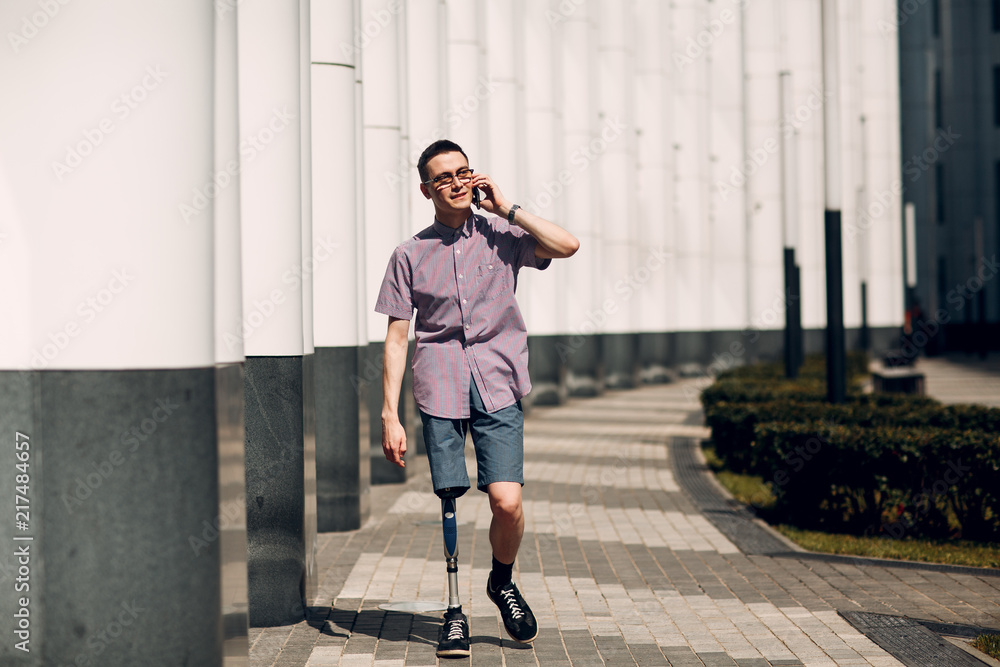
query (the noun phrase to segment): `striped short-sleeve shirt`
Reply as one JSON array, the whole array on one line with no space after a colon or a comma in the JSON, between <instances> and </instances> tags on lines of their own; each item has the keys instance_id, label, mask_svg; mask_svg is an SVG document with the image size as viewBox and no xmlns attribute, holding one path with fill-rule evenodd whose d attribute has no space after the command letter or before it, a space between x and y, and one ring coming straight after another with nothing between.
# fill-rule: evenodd
<instances>
[{"instance_id":1,"label":"striped short-sleeve shirt","mask_svg":"<svg viewBox=\"0 0 1000 667\"><path fill-rule=\"evenodd\" d=\"M416 342L412 365L414 398L418 407L429 415L445 418L469 418L469 382L472 377L489 413L511 406L530 391L526 327L514 296L520 267L545 269L552 261L535 259L536 240L519 227L513 226L498 217L472 214L461 228L453 229L435 220L432 225L396 247L389 261L375 308L378 313L409 320L416 311L414 327Z\"/></svg>"}]
</instances>

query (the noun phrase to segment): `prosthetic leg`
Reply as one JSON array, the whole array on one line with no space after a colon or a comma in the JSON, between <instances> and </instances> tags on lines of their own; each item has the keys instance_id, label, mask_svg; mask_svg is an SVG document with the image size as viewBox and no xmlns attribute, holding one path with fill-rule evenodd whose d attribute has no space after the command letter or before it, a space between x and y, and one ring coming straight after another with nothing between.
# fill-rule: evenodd
<instances>
[{"instance_id":1,"label":"prosthetic leg","mask_svg":"<svg viewBox=\"0 0 1000 667\"><path fill-rule=\"evenodd\" d=\"M449 487L435 492L441 498L444 544L444 553L447 567L449 592L448 609L461 609L458 591L458 553L457 532L456 499L468 490L464 487Z\"/></svg>"},{"instance_id":2,"label":"prosthetic leg","mask_svg":"<svg viewBox=\"0 0 1000 667\"><path fill-rule=\"evenodd\" d=\"M449 591L448 608L444 616L444 622L440 633L437 657L465 657L470 655L468 619L462 612L458 591L458 557L456 499L467 491L467 487L449 487L435 492L441 498L444 545Z\"/></svg>"}]
</instances>

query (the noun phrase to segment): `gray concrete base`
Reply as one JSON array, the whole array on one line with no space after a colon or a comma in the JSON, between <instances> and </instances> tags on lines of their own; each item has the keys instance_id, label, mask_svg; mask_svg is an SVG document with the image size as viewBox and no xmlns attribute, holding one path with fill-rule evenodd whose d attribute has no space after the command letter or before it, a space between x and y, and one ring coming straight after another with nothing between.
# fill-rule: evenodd
<instances>
[{"instance_id":1,"label":"gray concrete base","mask_svg":"<svg viewBox=\"0 0 1000 667\"><path fill-rule=\"evenodd\" d=\"M660 333L644 332L638 334L638 352L639 378L641 382L650 384L670 382L673 378L670 369L670 338L668 333Z\"/></svg>"},{"instance_id":2,"label":"gray concrete base","mask_svg":"<svg viewBox=\"0 0 1000 667\"><path fill-rule=\"evenodd\" d=\"M367 438L362 444L360 433L362 375L366 348L350 347L315 348L317 506L318 528L320 532L353 530L359 528L370 516L370 495L371 465Z\"/></svg>"},{"instance_id":3,"label":"gray concrete base","mask_svg":"<svg viewBox=\"0 0 1000 667\"><path fill-rule=\"evenodd\" d=\"M0 429L7 443L0 451L0 496L10 500L9 520L0 522L0 541L6 545L0 569L0 663L7 665L99 665L106 667L149 665L219 666L223 659L224 624L232 637L242 631L223 623L219 528L227 519L220 507L215 368L169 370L0 372ZM23 530L15 525L14 504L26 505ZM18 625L22 626L29 654L15 648ZM25 461L17 461L15 442L27 442ZM28 476L19 484L14 472Z\"/></svg>"},{"instance_id":4,"label":"gray concrete base","mask_svg":"<svg viewBox=\"0 0 1000 667\"><path fill-rule=\"evenodd\" d=\"M625 389L637 386L639 379L638 350L638 336L633 333L601 334L601 347L604 372L604 387L612 389Z\"/></svg>"},{"instance_id":5,"label":"gray concrete base","mask_svg":"<svg viewBox=\"0 0 1000 667\"><path fill-rule=\"evenodd\" d=\"M245 448L243 376L243 363L217 366L215 372L216 417L219 459L219 538L221 562L223 633L225 665L245 665L248 652L248 606L246 521Z\"/></svg>"},{"instance_id":6,"label":"gray concrete base","mask_svg":"<svg viewBox=\"0 0 1000 667\"><path fill-rule=\"evenodd\" d=\"M560 344L565 345L565 336L530 336L527 341L529 350L528 365L532 389L528 396L522 398L522 405L526 411L535 405L557 405L566 400L565 373L559 354Z\"/></svg>"},{"instance_id":7,"label":"gray concrete base","mask_svg":"<svg viewBox=\"0 0 1000 667\"><path fill-rule=\"evenodd\" d=\"M247 357L245 364L247 519L249 605L249 624L258 627L296 623L304 618L303 597L306 591L305 470L303 400L303 357L284 357Z\"/></svg>"},{"instance_id":8,"label":"gray concrete base","mask_svg":"<svg viewBox=\"0 0 1000 667\"><path fill-rule=\"evenodd\" d=\"M576 397L596 396L602 393L604 385L604 372L602 363L601 338L595 335L569 335L557 344L557 350L566 370L565 382L568 395Z\"/></svg>"},{"instance_id":9,"label":"gray concrete base","mask_svg":"<svg viewBox=\"0 0 1000 667\"><path fill-rule=\"evenodd\" d=\"M316 492L317 482L315 458L316 442L315 379L315 354L307 354L302 357L303 434L304 502L304 520L305 560L306 572L304 582L304 600L309 601L315 599L318 587L317 574L317 507Z\"/></svg>"}]
</instances>

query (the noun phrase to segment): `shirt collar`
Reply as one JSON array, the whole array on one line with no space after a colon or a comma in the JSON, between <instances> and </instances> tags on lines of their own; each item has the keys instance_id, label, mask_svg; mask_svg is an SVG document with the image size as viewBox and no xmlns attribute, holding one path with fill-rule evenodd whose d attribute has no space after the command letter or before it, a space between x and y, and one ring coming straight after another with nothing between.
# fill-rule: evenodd
<instances>
[{"instance_id":1,"label":"shirt collar","mask_svg":"<svg viewBox=\"0 0 1000 667\"><path fill-rule=\"evenodd\" d=\"M454 236L461 235L467 238L471 236L475 221L475 214L470 212L469 216L465 223L460 227L456 229L447 226L435 219L432 226L435 231L444 239L449 240Z\"/></svg>"}]
</instances>

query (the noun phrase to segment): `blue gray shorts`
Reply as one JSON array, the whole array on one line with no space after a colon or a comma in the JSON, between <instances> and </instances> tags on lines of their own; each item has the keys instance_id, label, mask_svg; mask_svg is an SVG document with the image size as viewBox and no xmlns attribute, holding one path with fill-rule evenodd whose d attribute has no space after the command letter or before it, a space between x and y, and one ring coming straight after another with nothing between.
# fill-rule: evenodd
<instances>
[{"instance_id":1,"label":"blue gray shorts","mask_svg":"<svg viewBox=\"0 0 1000 667\"><path fill-rule=\"evenodd\" d=\"M471 430L477 463L477 488L485 493L487 485L500 481L517 482L523 486L523 413L520 402L493 413L487 413L474 380L470 378L470 419L451 419L432 416L420 411L423 424L423 434L435 491L452 487L470 488L470 482L465 463L465 445L466 433Z\"/></svg>"}]
</instances>

